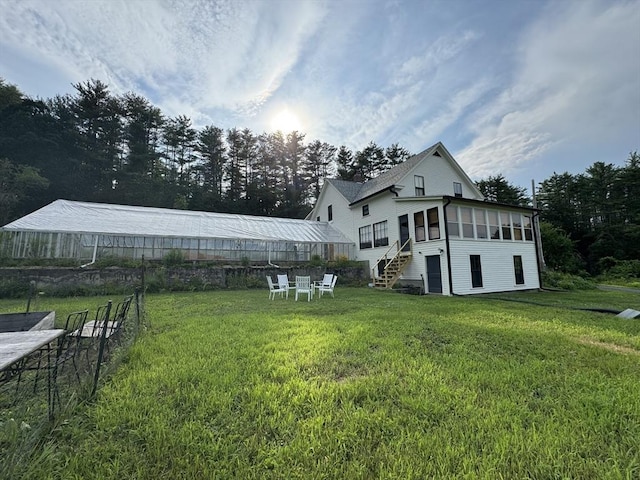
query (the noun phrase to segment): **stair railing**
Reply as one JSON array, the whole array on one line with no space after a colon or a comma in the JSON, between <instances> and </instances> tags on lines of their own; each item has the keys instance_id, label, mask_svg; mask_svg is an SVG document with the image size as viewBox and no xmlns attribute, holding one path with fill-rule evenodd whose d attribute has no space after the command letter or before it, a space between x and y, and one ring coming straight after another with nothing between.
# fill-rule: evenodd
<instances>
[{"instance_id":1,"label":"stair railing","mask_svg":"<svg viewBox=\"0 0 640 480\"><path fill-rule=\"evenodd\" d=\"M405 247L409 245L408 252L410 256L412 253L412 249L411 238L409 238L403 245L399 247L399 241L397 240L391 244L387 250L375 263L371 271L372 275L372 280L374 284L377 277L376 272L378 268L379 263L384 260L385 264L383 271L386 270L387 266L403 253L408 253L404 251ZM395 246L396 250L395 254L389 258L388 256Z\"/></svg>"}]
</instances>

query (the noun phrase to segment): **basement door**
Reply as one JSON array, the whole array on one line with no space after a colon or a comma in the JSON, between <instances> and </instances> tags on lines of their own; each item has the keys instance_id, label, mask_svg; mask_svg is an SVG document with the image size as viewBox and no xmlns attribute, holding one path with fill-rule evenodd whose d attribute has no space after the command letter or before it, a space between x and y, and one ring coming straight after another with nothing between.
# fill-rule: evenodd
<instances>
[{"instance_id":1,"label":"basement door","mask_svg":"<svg viewBox=\"0 0 640 480\"><path fill-rule=\"evenodd\" d=\"M442 293L441 263L440 259L440 255L432 255L430 256L426 256L427 286L427 291L430 293Z\"/></svg>"}]
</instances>

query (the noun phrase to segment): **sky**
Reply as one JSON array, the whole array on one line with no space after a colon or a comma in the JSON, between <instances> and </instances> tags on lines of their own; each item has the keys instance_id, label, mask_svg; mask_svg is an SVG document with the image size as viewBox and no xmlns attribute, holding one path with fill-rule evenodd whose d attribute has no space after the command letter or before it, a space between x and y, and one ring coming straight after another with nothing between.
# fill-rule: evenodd
<instances>
[{"instance_id":1,"label":"sky","mask_svg":"<svg viewBox=\"0 0 640 480\"><path fill-rule=\"evenodd\" d=\"M582 173L596 161L623 166L631 151L640 151L640 0L118 0L0 0L0 77L34 99L74 93L73 84L99 78L116 95L131 91L146 97L167 116L187 115L196 127L249 128L255 133L294 129L306 133L306 143L316 140L360 150L372 141L385 148L396 143L416 154L440 140L474 181L502 173L512 184L528 188L557 172Z\"/></svg>"}]
</instances>

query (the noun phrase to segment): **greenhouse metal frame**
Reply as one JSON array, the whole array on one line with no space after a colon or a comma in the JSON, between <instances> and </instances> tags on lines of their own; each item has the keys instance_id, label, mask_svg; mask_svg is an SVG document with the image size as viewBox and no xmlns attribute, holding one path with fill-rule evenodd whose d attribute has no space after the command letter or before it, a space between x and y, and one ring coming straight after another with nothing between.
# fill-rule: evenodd
<instances>
[{"instance_id":1,"label":"greenhouse metal frame","mask_svg":"<svg viewBox=\"0 0 640 480\"><path fill-rule=\"evenodd\" d=\"M3 227L0 237L0 254L17 259L30 258L75 259L81 262L92 262L105 257L160 260L173 251L180 250L186 260L265 263L286 262L306 262L316 257L329 261L340 258L352 259L355 251L354 243L326 222L280 218L191 211L58 200Z\"/></svg>"}]
</instances>

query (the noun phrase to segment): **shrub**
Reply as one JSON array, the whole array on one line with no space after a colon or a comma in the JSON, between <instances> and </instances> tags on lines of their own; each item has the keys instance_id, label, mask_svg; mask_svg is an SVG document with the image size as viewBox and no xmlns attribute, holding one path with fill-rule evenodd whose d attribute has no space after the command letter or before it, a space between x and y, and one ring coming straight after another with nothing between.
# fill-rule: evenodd
<instances>
[{"instance_id":1,"label":"shrub","mask_svg":"<svg viewBox=\"0 0 640 480\"><path fill-rule=\"evenodd\" d=\"M185 262L185 255L183 251L178 249L171 249L163 258L164 265L168 267L180 265Z\"/></svg>"},{"instance_id":2,"label":"shrub","mask_svg":"<svg viewBox=\"0 0 640 480\"><path fill-rule=\"evenodd\" d=\"M351 260L345 255L340 255L336 257L335 261L328 263L333 267L338 268L342 268L357 267L362 265L362 262L355 260Z\"/></svg>"},{"instance_id":3,"label":"shrub","mask_svg":"<svg viewBox=\"0 0 640 480\"><path fill-rule=\"evenodd\" d=\"M167 286L166 275L166 271L163 267L152 270L148 273L145 279L145 287L148 292L153 293L158 293L166 291Z\"/></svg>"},{"instance_id":4,"label":"shrub","mask_svg":"<svg viewBox=\"0 0 640 480\"><path fill-rule=\"evenodd\" d=\"M96 261L92 266L101 269L109 267L135 268L139 268L141 265L141 261L132 259L119 257L115 256L107 255L96 260Z\"/></svg>"},{"instance_id":5,"label":"shrub","mask_svg":"<svg viewBox=\"0 0 640 480\"><path fill-rule=\"evenodd\" d=\"M29 292L29 283L25 281L4 280L0 280L0 298L26 298Z\"/></svg>"},{"instance_id":6,"label":"shrub","mask_svg":"<svg viewBox=\"0 0 640 480\"><path fill-rule=\"evenodd\" d=\"M546 264L552 269L575 274L579 272L583 267L583 263L579 257L575 249L574 243L563 230L550 224L545 222L541 222L540 227L542 242L543 253Z\"/></svg>"},{"instance_id":7,"label":"shrub","mask_svg":"<svg viewBox=\"0 0 640 480\"><path fill-rule=\"evenodd\" d=\"M640 278L640 260L617 260L611 257L605 257L599 261L599 266L603 266L601 270L604 275L616 278Z\"/></svg>"},{"instance_id":8,"label":"shrub","mask_svg":"<svg viewBox=\"0 0 640 480\"><path fill-rule=\"evenodd\" d=\"M542 273L542 283L545 288L557 288L565 290L586 290L595 288L595 284L591 279L576 275L548 269Z\"/></svg>"},{"instance_id":9,"label":"shrub","mask_svg":"<svg viewBox=\"0 0 640 480\"><path fill-rule=\"evenodd\" d=\"M326 262L325 262L323 258L318 255L313 255L310 260L309 265L315 267L324 266Z\"/></svg>"}]
</instances>

